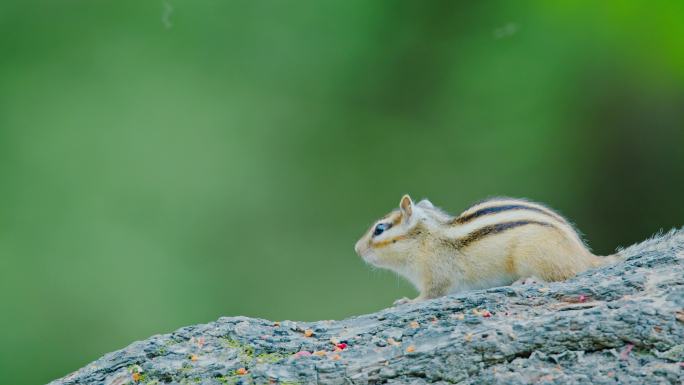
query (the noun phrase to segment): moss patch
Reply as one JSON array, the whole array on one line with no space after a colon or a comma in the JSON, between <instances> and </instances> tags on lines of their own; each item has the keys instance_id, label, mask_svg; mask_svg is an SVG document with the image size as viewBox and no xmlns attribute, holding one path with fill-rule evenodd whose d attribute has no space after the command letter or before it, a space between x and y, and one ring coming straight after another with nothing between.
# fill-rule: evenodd
<instances>
[{"instance_id":1,"label":"moss patch","mask_svg":"<svg viewBox=\"0 0 684 385\"><path fill-rule=\"evenodd\" d=\"M280 353L275 352L273 353L263 353L256 356L257 363L276 363L288 357L287 356L287 355Z\"/></svg>"},{"instance_id":2,"label":"moss patch","mask_svg":"<svg viewBox=\"0 0 684 385\"><path fill-rule=\"evenodd\" d=\"M250 345L242 343L236 340L228 338L222 338L223 342L227 347L239 350L238 351L238 357L239 361L246 365L251 363L254 359L254 347Z\"/></svg>"}]
</instances>

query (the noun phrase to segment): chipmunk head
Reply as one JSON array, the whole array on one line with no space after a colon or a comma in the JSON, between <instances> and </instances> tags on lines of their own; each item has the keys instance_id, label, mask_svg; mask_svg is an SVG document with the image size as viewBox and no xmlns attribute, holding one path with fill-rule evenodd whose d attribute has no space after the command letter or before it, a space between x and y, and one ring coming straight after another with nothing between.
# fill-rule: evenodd
<instances>
[{"instance_id":1,"label":"chipmunk head","mask_svg":"<svg viewBox=\"0 0 684 385\"><path fill-rule=\"evenodd\" d=\"M403 195L399 205L399 209L393 211L374 223L368 231L357 242L355 246L355 252L368 263L380 267L400 270L413 262L415 248L419 243L420 238L426 230L423 224L426 217L426 210L434 208L429 201L424 200L415 205L409 195Z\"/></svg>"}]
</instances>

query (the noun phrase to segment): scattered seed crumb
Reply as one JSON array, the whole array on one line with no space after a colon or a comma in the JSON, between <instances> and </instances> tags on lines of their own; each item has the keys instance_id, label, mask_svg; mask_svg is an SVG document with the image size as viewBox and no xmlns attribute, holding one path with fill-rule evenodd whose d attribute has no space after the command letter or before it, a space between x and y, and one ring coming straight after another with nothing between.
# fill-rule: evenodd
<instances>
[{"instance_id":1,"label":"scattered seed crumb","mask_svg":"<svg viewBox=\"0 0 684 385\"><path fill-rule=\"evenodd\" d=\"M469 333L464 336L465 341L470 342L472 340L473 334L471 333Z\"/></svg>"},{"instance_id":2,"label":"scattered seed crumb","mask_svg":"<svg viewBox=\"0 0 684 385\"><path fill-rule=\"evenodd\" d=\"M410 323L410 327L414 329L416 329L420 327L420 325L417 321L413 321Z\"/></svg>"},{"instance_id":3,"label":"scattered seed crumb","mask_svg":"<svg viewBox=\"0 0 684 385\"><path fill-rule=\"evenodd\" d=\"M313 355L318 356L326 356L327 354L327 352L323 350L318 350L320 351L315 351L313 354Z\"/></svg>"},{"instance_id":4,"label":"scattered seed crumb","mask_svg":"<svg viewBox=\"0 0 684 385\"><path fill-rule=\"evenodd\" d=\"M384 364L384 366L388 366L389 365L389 361L385 361Z\"/></svg>"},{"instance_id":5,"label":"scattered seed crumb","mask_svg":"<svg viewBox=\"0 0 684 385\"><path fill-rule=\"evenodd\" d=\"M391 345L396 346L400 345L400 343L396 341L396 340L392 338L388 338L387 341L387 343Z\"/></svg>"},{"instance_id":6,"label":"scattered seed crumb","mask_svg":"<svg viewBox=\"0 0 684 385\"><path fill-rule=\"evenodd\" d=\"M248 370L246 368L242 367L238 369L237 369L235 373L238 375L244 375L248 373Z\"/></svg>"},{"instance_id":7,"label":"scattered seed crumb","mask_svg":"<svg viewBox=\"0 0 684 385\"><path fill-rule=\"evenodd\" d=\"M340 342L339 341L337 338L333 337L331 339L330 337L330 342L335 345L336 345Z\"/></svg>"},{"instance_id":8,"label":"scattered seed crumb","mask_svg":"<svg viewBox=\"0 0 684 385\"><path fill-rule=\"evenodd\" d=\"M463 313L456 313L452 315L452 317L458 320L464 320L465 317Z\"/></svg>"},{"instance_id":9,"label":"scattered seed crumb","mask_svg":"<svg viewBox=\"0 0 684 385\"><path fill-rule=\"evenodd\" d=\"M132 376L132 378L134 382L138 382L139 381L141 376L140 375L139 373L133 373Z\"/></svg>"},{"instance_id":10,"label":"scattered seed crumb","mask_svg":"<svg viewBox=\"0 0 684 385\"><path fill-rule=\"evenodd\" d=\"M331 359L336 360L340 360L341 358L342 357L338 354L335 354L331 356Z\"/></svg>"},{"instance_id":11,"label":"scattered seed crumb","mask_svg":"<svg viewBox=\"0 0 684 385\"><path fill-rule=\"evenodd\" d=\"M313 330L309 329L307 329L304 331L304 335L307 337L310 337L314 335Z\"/></svg>"},{"instance_id":12,"label":"scattered seed crumb","mask_svg":"<svg viewBox=\"0 0 684 385\"><path fill-rule=\"evenodd\" d=\"M411 345L407 347L406 352L409 353L413 352L415 351L415 347L412 345Z\"/></svg>"},{"instance_id":13,"label":"scattered seed crumb","mask_svg":"<svg viewBox=\"0 0 684 385\"><path fill-rule=\"evenodd\" d=\"M282 324L278 321L275 321L273 324L274 327L278 327Z\"/></svg>"},{"instance_id":14,"label":"scattered seed crumb","mask_svg":"<svg viewBox=\"0 0 684 385\"><path fill-rule=\"evenodd\" d=\"M677 311L675 317L677 320L684 323L684 309Z\"/></svg>"},{"instance_id":15,"label":"scattered seed crumb","mask_svg":"<svg viewBox=\"0 0 684 385\"><path fill-rule=\"evenodd\" d=\"M508 333L508 336L512 339L514 340L518 338L517 337L514 333L510 332L512 333Z\"/></svg>"},{"instance_id":16,"label":"scattered seed crumb","mask_svg":"<svg viewBox=\"0 0 684 385\"><path fill-rule=\"evenodd\" d=\"M196 361L198 360L198 356L194 354L190 355L189 359L192 361Z\"/></svg>"},{"instance_id":17,"label":"scattered seed crumb","mask_svg":"<svg viewBox=\"0 0 684 385\"><path fill-rule=\"evenodd\" d=\"M549 288L545 287L542 287L538 289L538 291L544 293L549 291Z\"/></svg>"}]
</instances>

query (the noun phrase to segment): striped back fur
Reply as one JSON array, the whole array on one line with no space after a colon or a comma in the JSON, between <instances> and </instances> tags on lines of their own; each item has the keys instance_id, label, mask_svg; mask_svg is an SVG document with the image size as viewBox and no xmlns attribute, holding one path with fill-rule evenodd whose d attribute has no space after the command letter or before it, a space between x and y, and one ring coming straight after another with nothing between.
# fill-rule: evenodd
<instances>
[{"instance_id":1,"label":"striped back fur","mask_svg":"<svg viewBox=\"0 0 684 385\"><path fill-rule=\"evenodd\" d=\"M467 209L459 215L450 220L446 232L447 237L453 239L460 239L465 246L487 236L503 232L517 227L529 225L551 227L556 229L586 248L586 246L577 231L570 222L555 211L544 205L523 199L506 197L497 197L478 202Z\"/></svg>"}]
</instances>

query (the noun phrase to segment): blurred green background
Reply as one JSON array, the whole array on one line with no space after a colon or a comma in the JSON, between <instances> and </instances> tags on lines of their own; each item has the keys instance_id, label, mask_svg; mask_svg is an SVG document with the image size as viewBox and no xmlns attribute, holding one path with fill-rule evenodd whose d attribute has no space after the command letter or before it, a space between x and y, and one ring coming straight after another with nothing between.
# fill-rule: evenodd
<instances>
[{"instance_id":1,"label":"blurred green background","mask_svg":"<svg viewBox=\"0 0 684 385\"><path fill-rule=\"evenodd\" d=\"M684 222L684 23L684 2L566 2L258 1L132 1L2 1L0 9L0 383L36 385L64 375L111 351L154 334L231 315L300 320L335 319L380 310L398 297L416 295L410 286L389 272L370 269L353 252L353 245L374 219L397 206L401 193L427 198L455 214L474 201L493 195L523 196L548 203L574 220L596 252L602 255Z\"/></svg>"}]
</instances>

